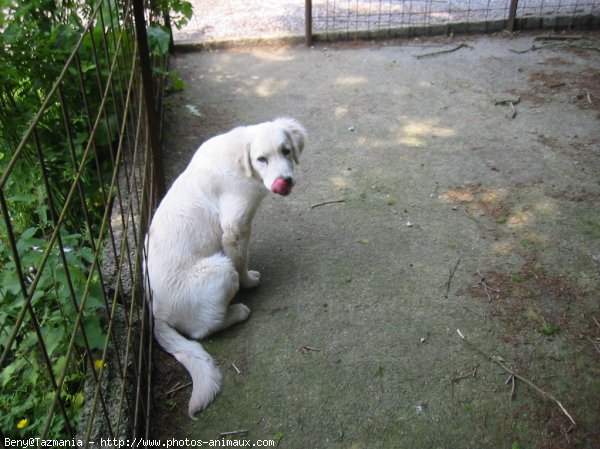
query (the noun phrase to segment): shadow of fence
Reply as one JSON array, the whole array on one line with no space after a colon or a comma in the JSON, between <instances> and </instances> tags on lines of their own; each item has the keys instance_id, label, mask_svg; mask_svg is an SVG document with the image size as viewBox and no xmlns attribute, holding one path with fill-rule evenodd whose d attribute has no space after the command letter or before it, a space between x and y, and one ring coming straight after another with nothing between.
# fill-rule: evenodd
<instances>
[{"instance_id":1,"label":"shadow of fence","mask_svg":"<svg viewBox=\"0 0 600 449\"><path fill-rule=\"evenodd\" d=\"M150 385L152 340L150 315L140 287L141 243L150 212L161 193L160 129L157 111L161 111L162 75L166 66L166 52L153 51L152 45L171 37L164 31L165 13L152 4L144 10L143 0L103 0L92 3L78 2L67 12L78 15L79 28L57 23L51 26L56 39L74 43L63 54L54 53L53 60L61 72L44 84L25 71L17 83L0 88L1 125L0 144L0 435L2 441L34 438L32 446L42 447L47 440L70 440L86 447L100 444L99 439L143 437L147 434L151 405ZM18 29L4 35L4 53L17 52ZM39 99L40 107L28 117L19 107L26 97ZM39 50L31 43L32 56Z\"/></svg>"}]
</instances>

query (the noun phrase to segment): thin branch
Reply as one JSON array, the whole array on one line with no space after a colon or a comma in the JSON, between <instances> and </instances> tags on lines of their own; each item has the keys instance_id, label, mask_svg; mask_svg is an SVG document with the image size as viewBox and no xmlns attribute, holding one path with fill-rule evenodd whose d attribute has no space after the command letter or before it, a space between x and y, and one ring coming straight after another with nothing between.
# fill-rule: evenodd
<instances>
[{"instance_id":1,"label":"thin branch","mask_svg":"<svg viewBox=\"0 0 600 449\"><path fill-rule=\"evenodd\" d=\"M591 338L588 336L587 338L592 344L598 353L600 353L600 345Z\"/></svg>"},{"instance_id":2,"label":"thin branch","mask_svg":"<svg viewBox=\"0 0 600 449\"><path fill-rule=\"evenodd\" d=\"M190 386L194 383L193 382L189 382L187 383L182 385L178 385L173 388L165 393L167 396L172 394L180 390Z\"/></svg>"},{"instance_id":3,"label":"thin branch","mask_svg":"<svg viewBox=\"0 0 600 449\"><path fill-rule=\"evenodd\" d=\"M448 296L452 279L458 267L461 260L460 256L456 262L454 266L450 271L449 276L447 283L446 288L445 298L448 298Z\"/></svg>"},{"instance_id":4,"label":"thin branch","mask_svg":"<svg viewBox=\"0 0 600 449\"><path fill-rule=\"evenodd\" d=\"M494 291L495 292L500 293L500 290L494 289L488 286L486 282L485 281L485 277L481 273L478 269L476 273L480 276L480 280L477 283L483 285L484 289L485 292L488 298L488 302L491 302L491 296L488 290Z\"/></svg>"},{"instance_id":5,"label":"thin branch","mask_svg":"<svg viewBox=\"0 0 600 449\"><path fill-rule=\"evenodd\" d=\"M497 357L492 356L467 339L461 331L457 328L457 332L460 338L478 352L497 364L504 370L511 375L527 384L541 395L555 402L569 419L573 425L576 425L575 420L558 399L551 394L545 391L526 378L518 374L508 367Z\"/></svg>"},{"instance_id":6,"label":"thin branch","mask_svg":"<svg viewBox=\"0 0 600 449\"><path fill-rule=\"evenodd\" d=\"M451 383L454 383L464 379L471 378L476 378L479 365L478 363L472 370L466 373L461 372L457 377L451 379Z\"/></svg>"},{"instance_id":7,"label":"thin branch","mask_svg":"<svg viewBox=\"0 0 600 449\"><path fill-rule=\"evenodd\" d=\"M310 209L314 209L315 208L324 205L338 203L342 203L346 201L345 199L341 199L337 200L332 200L319 203L310 206Z\"/></svg>"},{"instance_id":8,"label":"thin branch","mask_svg":"<svg viewBox=\"0 0 600 449\"><path fill-rule=\"evenodd\" d=\"M218 434L218 438L223 438L229 436L246 436L249 434L249 430L241 429L239 430L223 432L222 432Z\"/></svg>"},{"instance_id":9,"label":"thin branch","mask_svg":"<svg viewBox=\"0 0 600 449\"><path fill-rule=\"evenodd\" d=\"M450 53L466 47L471 48L469 45L463 42L464 43L461 43L457 46L450 49L437 51L418 55L412 55L418 59L421 59L427 57Z\"/></svg>"},{"instance_id":10,"label":"thin branch","mask_svg":"<svg viewBox=\"0 0 600 449\"><path fill-rule=\"evenodd\" d=\"M319 352L320 350L316 348L307 346L301 346L299 351L305 354L310 352L313 351Z\"/></svg>"}]
</instances>

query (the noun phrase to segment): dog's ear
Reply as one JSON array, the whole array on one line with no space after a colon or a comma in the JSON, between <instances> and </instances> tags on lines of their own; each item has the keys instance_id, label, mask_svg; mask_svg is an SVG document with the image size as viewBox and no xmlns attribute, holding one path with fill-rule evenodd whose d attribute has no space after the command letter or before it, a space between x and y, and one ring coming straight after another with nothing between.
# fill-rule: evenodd
<instances>
[{"instance_id":1,"label":"dog's ear","mask_svg":"<svg viewBox=\"0 0 600 449\"><path fill-rule=\"evenodd\" d=\"M286 135L292 146L294 162L299 165L299 156L303 150L307 136L306 131L302 125L292 118L280 118L275 121L282 126Z\"/></svg>"},{"instance_id":2,"label":"dog's ear","mask_svg":"<svg viewBox=\"0 0 600 449\"><path fill-rule=\"evenodd\" d=\"M241 155L238 161L247 177L252 177L253 175L251 159L251 143L247 143L244 147Z\"/></svg>"}]
</instances>

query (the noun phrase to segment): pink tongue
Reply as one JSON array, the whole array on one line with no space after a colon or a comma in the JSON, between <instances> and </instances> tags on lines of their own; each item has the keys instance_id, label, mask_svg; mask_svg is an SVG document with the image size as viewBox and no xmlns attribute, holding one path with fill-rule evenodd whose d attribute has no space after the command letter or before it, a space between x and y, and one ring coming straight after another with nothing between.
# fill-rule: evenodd
<instances>
[{"instance_id":1,"label":"pink tongue","mask_svg":"<svg viewBox=\"0 0 600 449\"><path fill-rule=\"evenodd\" d=\"M288 195L291 191L292 185L282 178L277 178L273 183L271 187L272 192L283 196Z\"/></svg>"}]
</instances>

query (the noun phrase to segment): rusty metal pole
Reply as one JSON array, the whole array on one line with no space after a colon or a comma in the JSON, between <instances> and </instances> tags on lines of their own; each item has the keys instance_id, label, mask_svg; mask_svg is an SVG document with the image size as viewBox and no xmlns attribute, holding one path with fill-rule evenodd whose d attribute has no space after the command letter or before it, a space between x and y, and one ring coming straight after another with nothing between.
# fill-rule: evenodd
<instances>
[{"instance_id":1,"label":"rusty metal pole","mask_svg":"<svg viewBox=\"0 0 600 449\"><path fill-rule=\"evenodd\" d=\"M306 45L310 47L312 44L312 0L305 0L305 33Z\"/></svg>"},{"instance_id":2,"label":"rusty metal pole","mask_svg":"<svg viewBox=\"0 0 600 449\"><path fill-rule=\"evenodd\" d=\"M511 2L509 10L509 15L507 25L507 31L508 31L512 33L514 31L515 25L517 8L518 4L518 0L511 0Z\"/></svg>"},{"instance_id":3,"label":"rusty metal pole","mask_svg":"<svg viewBox=\"0 0 600 449\"><path fill-rule=\"evenodd\" d=\"M152 73L146 28L146 23L144 11L144 0L133 0L136 35L139 53L140 68L142 79L145 109L147 120L150 149L149 154L152 167L152 187L154 193L151 200L155 206L165 193L165 179L163 166L162 149L159 132L159 127L158 112L155 108L156 103L155 100Z\"/></svg>"}]
</instances>

